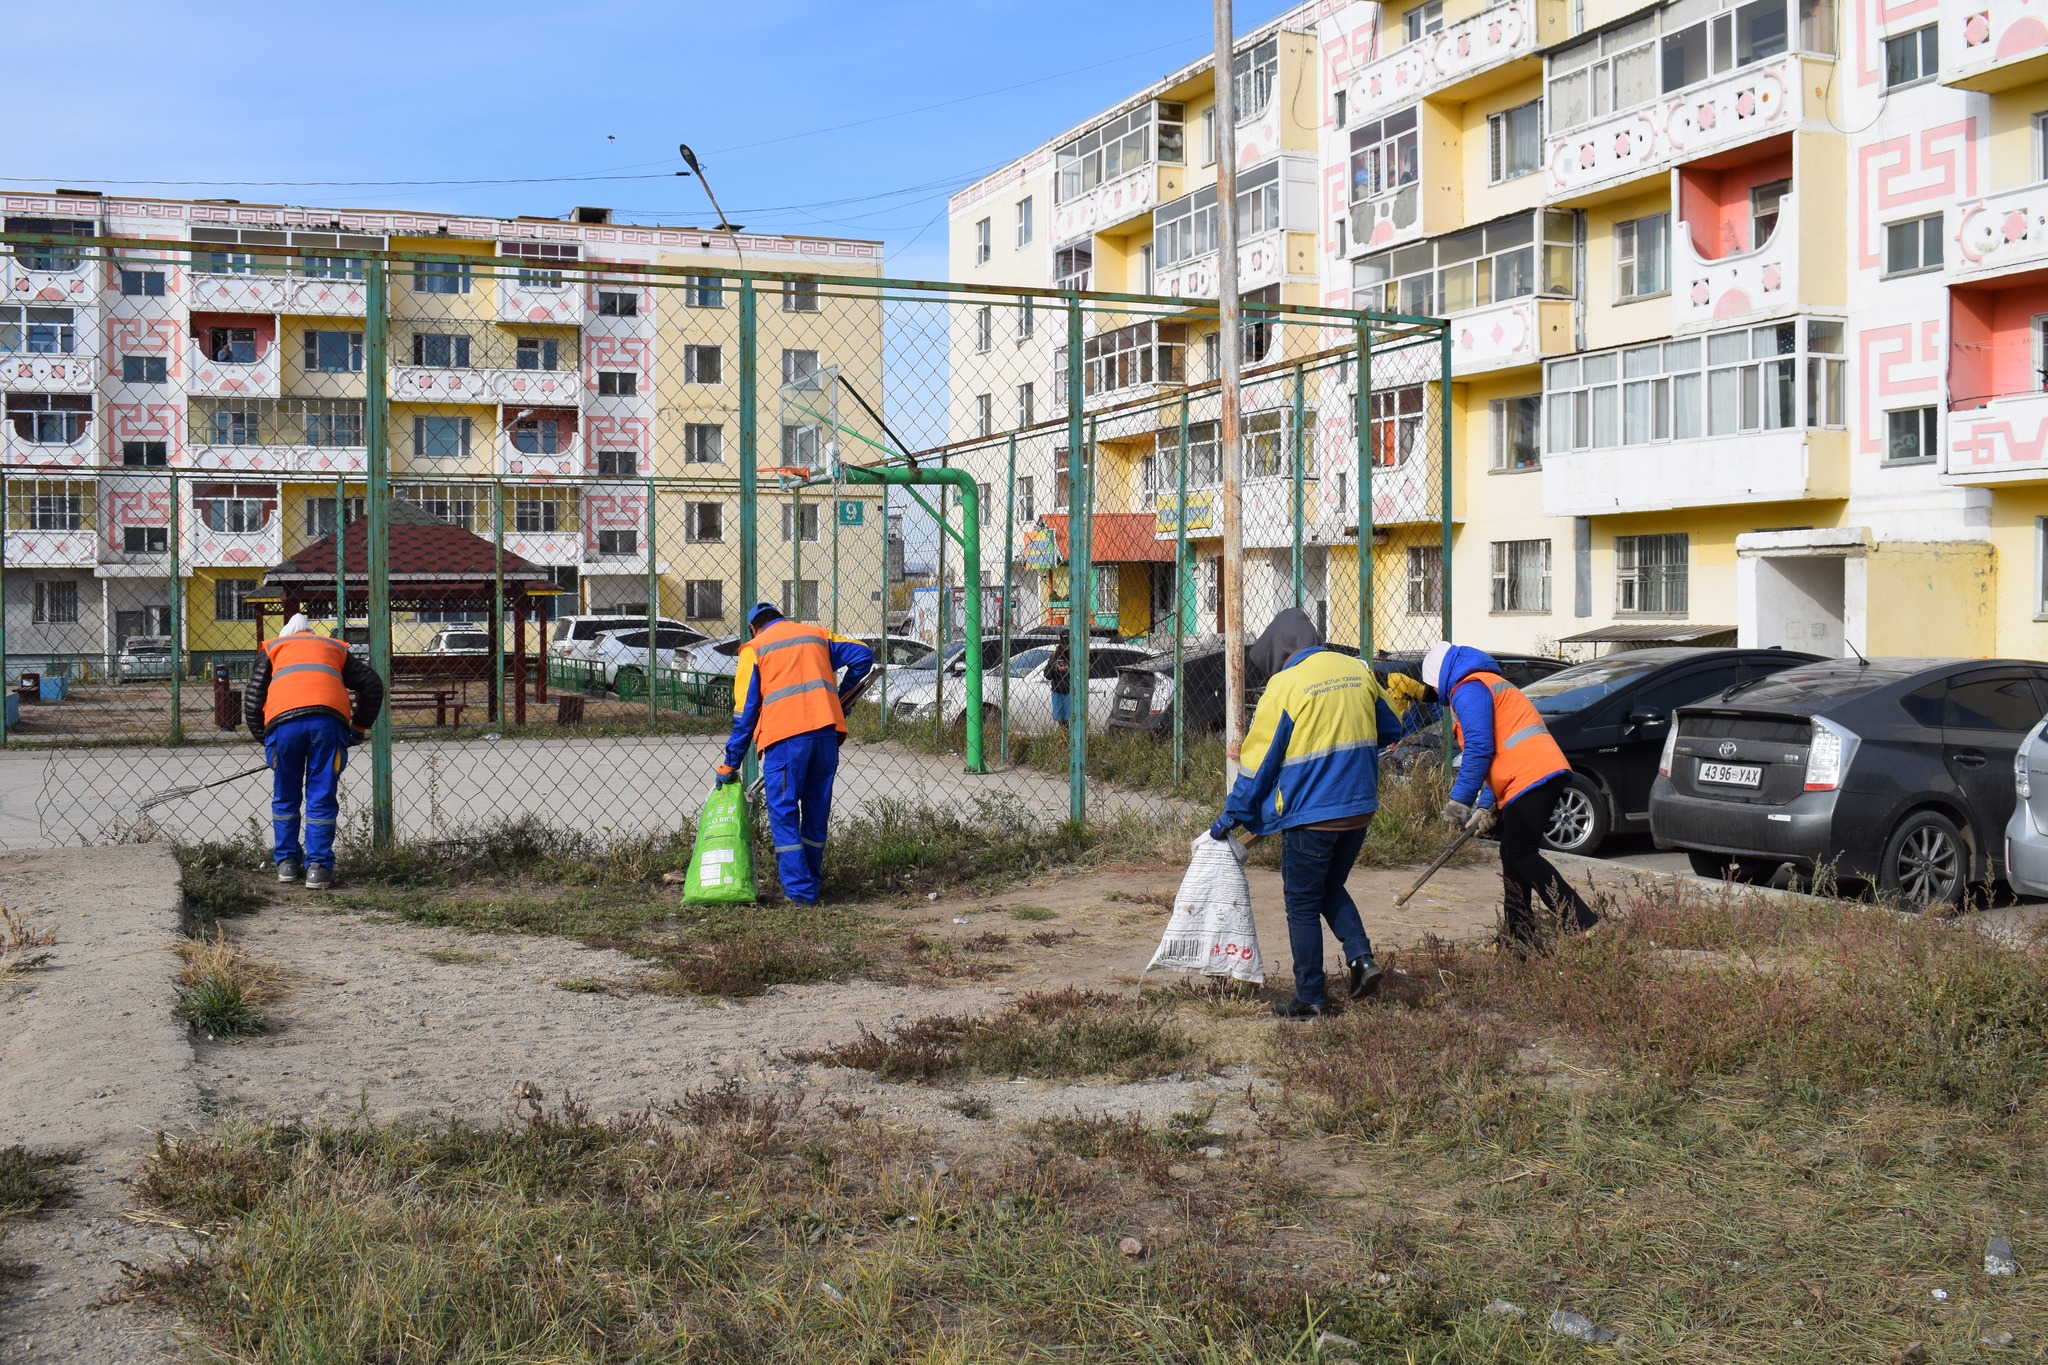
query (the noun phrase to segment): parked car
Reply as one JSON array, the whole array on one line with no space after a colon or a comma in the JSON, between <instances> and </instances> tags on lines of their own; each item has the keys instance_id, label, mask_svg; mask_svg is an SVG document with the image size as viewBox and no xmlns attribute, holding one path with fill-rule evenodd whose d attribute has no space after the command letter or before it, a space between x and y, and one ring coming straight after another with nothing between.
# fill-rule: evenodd
<instances>
[{"instance_id":1,"label":"parked car","mask_svg":"<svg viewBox=\"0 0 2048 1365\"><path fill-rule=\"evenodd\" d=\"M1659 846L1684 849L1701 875L1760 877L1785 867L1802 880L1826 868L1843 882L1867 882L1913 906L1962 903L1972 881L2005 875L2005 837L2015 813L2019 751L2048 708L2048 664L2016 660L1848 659L1812 663L1678 710L1651 799L1651 822Z\"/></svg>"},{"instance_id":2,"label":"parked car","mask_svg":"<svg viewBox=\"0 0 2048 1365\"><path fill-rule=\"evenodd\" d=\"M429 642L427 653L437 655L468 655L489 654L491 650L491 638L488 629L465 626L445 628L437 631Z\"/></svg>"},{"instance_id":3,"label":"parked car","mask_svg":"<svg viewBox=\"0 0 2048 1365\"><path fill-rule=\"evenodd\" d=\"M645 696L649 651L647 630L644 624L636 629L617 629L600 633L594 640L594 659L605 686L617 692L621 699ZM703 637L688 629L674 626L657 627L653 651L655 667L665 670L679 669L681 652L702 641Z\"/></svg>"},{"instance_id":4,"label":"parked car","mask_svg":"<svg viewBox=\"0 0 2048 1365\"><path fill-rule=\"evenodd\" d=\"M647 627L648 619L645 613L633 614L612 613L593 615L571 615L557 618L550 633L547 651L552 658L590 660L596 659L596 640L604 632ZM657 628L685 631L692 642L706 639L704 634L670 618L656 618Z\"/></svg>"},{"instance_id":5,"label":"parked car","mask_svg":"<svg viewBox=\"0 0 2048 1365\"><path fill-rule=\"evenodd\" d=\"M2005 831L2005 859L2008 882L2015 891L2032 896L2048 896L2048 739L2048 718L2044 718L2024 738L2014 758L2015 807Z\"/></svg>"},{"instance_id":6,"label":"parked car","mask_svg":"<svg viewBox=\"0 0 2048 1365\"><path fill-rule=\"evenodd\" d=\"M964 675L965 641L956 641L948 646L943 655L935 650L910 663L891 669L889 691L892 709L899 689L931 684L942 662L950 679ZM980 647L985 678L992 676L1005 657L1013 657L1024 650L1046 645L1060 637L1057 632L1036 628L1030 631L1014 634L1009 638L1006 656L1004 638L999 634L984 634ZM879 703L880 693L870 688L868 698Z\"/></svg>"},{"instance_id":7,"label":"parked car","mask_svg":"<svg viewBox=\"0 0 2048 1365\"><path fill-rule=\"evenodd\" d=\"M732 681L737 671L737 654L749 637L730 635L716 638L700 640L677 651L672 666L682 674L678 685L681 698L712 706L730 706L732 702Z\"/></svg>"},{"instance_id":8,"label":"parked car","mask_svg":"<svg viewBox=\"0 0 2048 1365\"><path fill-rule=\"evenodd\" d=\"M126 639L116 660L115 679L116 683L167 680L172 676L172 639L168 636L134 635Z\"/></svg>"},{"instance_id":9,"label":"parked car","mask_svg":"<svg viewBox=\"0 0 2048 1365\"><path fill-rule=\"evenodd\" d=\"M990 669L984 674L982 696L984 724L995 725L1004 716L1006 691L1010 731L1016 734L1042 734L1054 728L1051 685L1044 672L1058 644L1040 635L1029 647L1014 655L1004 670ZM1103 728L1112 713L1120 670L1147 656L1142 646L1090 642L1089 676L1086 684L1088 725ZM937 684L926 682L890 690L891 715L904 720L930 720L937 709ZM965 689L957 668L949 667L944 699L946 724L958 722L965 716Z\"/></svg>"},{"instance_id":10,"label":"parked car","mask_svg":"<svg viewBox=\"0 0 2048 1365\"><path fill-rule=\"evenodd\" d=\"M936 653L932 646L912 636L894 635L887 637L886 649L883 648L883 637L871 634L852 636L875 652L878 667L901 667L914 665Z\"/></svg>"}]
</instances>

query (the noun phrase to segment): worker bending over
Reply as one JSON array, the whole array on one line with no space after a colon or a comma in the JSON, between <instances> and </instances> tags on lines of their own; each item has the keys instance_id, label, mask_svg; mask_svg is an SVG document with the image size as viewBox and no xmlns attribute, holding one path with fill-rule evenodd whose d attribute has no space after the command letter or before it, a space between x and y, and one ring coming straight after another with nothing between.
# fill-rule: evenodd
<instances>
[{"instance_id":1,"label":"worker bending over","mask_svg":"<svg viewBox=\"0 0 2048 1365\"><path fill-rule=\"evenodd\" d=\"M1583 898L1542 855L1543 834L1570 779L1571 767L1532 702L1500 675L1499 664L1477 649L1440 643L1427 650L1422 669L1423 681L1436 689L1449 713L1463 752L1442 820L1482 834L1497 825L1504 889L1505 938L1512 946L1527 949L1545 941L1533 913L1539 893L1560 923L1582 933L1600 922Z\"/></svg>"},{"instance_id":2,"label":"worker bending over","mask_svg":"<svg viewBox=\"0 0 2048 1365\"><path fill-rule=\"evenodd\" d=\"M758 749L777 867L784 894L792 902L815 904L819 897L832 791L845 732L844 700L852 698L874 665L872 649L811 625L786 619L776 605L758 603L748 621L754 635L739 651L734 684L735 718L717 780L720 786L736 780L750 742ZM834 682L839 669L845 669L844 682Z\"/></svg>"},{"instance_id":3,"label":"worker bending over","mask_svg":"<svg viewBox=\"0 0 2048 1365\"><path fill-rule=\"evenodd\" d=\"M273 770L273 859L279 882L299 881L313 890L333 886L334 842L339 806L338 780L345 767L346 750L356 744L381 711L385 692L384 681L340 640L313 633L303 614L294 614L277 637L263 644L244 692L244 722L264 745L267 763ZM305 837L301 845L301 802Z\"/></svg>"}]
</instances>

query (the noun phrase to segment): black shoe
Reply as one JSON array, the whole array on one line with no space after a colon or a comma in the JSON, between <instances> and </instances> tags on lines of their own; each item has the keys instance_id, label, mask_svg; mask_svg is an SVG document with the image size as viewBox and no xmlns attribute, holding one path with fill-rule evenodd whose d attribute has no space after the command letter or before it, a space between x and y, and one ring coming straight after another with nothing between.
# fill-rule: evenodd
<instances>
[{"instance_id":1,"label":"black shoe","mask_svg":"<svg viewBox=\"0 0 2048 1365\"><path fill-rule=\"evenodd\" d=\"M1371 957L1360 957L1349 963L1350 973L1349 998L1353 1000L1361 1000L1377 994L1385 980L1385 973Z\"/></svg>"},{"instance_id":2,"label":"black shoe","mask_svg":"<svg viewBox=\"0 0 2048 1365\"><path fill-rule=\"evenodd\" d=\"M304 884L308 889L319 890L331 889L334 884L334 874L331 865L310 865L306 870Z\"/></svg>"},{"instance_id":3,"label":"black shoe","mask_svg":"<svg viewBox=\"0 0 2048 1365\"><path fill-rule=\"evenodd\" d=\"M1297 998L1273 1005L1273 1013L1277 1018L1291 1020L1304 1020L1325 1017L1328 1012L1325 1006L1308 1003Z\"/></svg>"},{"instance_id":4,"label":"black shoe","mask_svg":"<svg viewBox=\"0 0 2048 1365\"><path fill-rule=\"evenodd\" d=\"M304 875L302 865L298 860L289 858L276 862L275 867L277 880L281 883L297 883Z\"/></svg>"}]
</instances>

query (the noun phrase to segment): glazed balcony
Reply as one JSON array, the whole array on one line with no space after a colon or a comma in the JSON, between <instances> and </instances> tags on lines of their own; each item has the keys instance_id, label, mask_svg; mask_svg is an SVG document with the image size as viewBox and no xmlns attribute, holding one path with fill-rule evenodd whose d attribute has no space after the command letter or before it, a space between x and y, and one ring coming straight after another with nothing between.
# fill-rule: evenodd
<instances>
[{"instance_id":1,"label":"glazed balcony","mask_svg":"<svg viewBox=\"0 0 2048 1365\"><path fill-rule=\"evenodd\" d=\"M196 441L187 446L182 466L200 472L216 472L225 474L298 475L361 475L367 472L367 447L294 444L220 444Z\"/></svg>"},{"instance_id":2,"label":"glazed balcony","mask_svg":"<svg viewBox=\"0 0 2048 1365\"><path fill-rule=\"evenodd\" d=\"M2048 181L2004 191L1961 204L1955 209L1956 223L1953 238L1957 248L1953 259L1945 264L1950 284L1969 283L2048 266Z\"/></svg>"},{"instance_id":3,"label":"glazed balcony","mask_svg":"<svg viewBox=\"0 0 2048 1365\"><path fill-rule=\"evenodd\" d=\"M2048 78L2048 5L2039 0L1976 0L1942 7L1939 37L1940 81L1948 86L1988 93L1993 93Z\"/></svg>"},{"instance_id":4,"label":"glazed balcony","mask_svg":"<svg viewBox=\"0 0 2048 1365\"><path fill-rule=\"evenodd\" d=\"M1788 428L1738 435L1571 451L1549 451L1543 455L1543 512L1547 517L1602 516L1702 507L1845 498L1848 490L1848 435L1840 430Z\"/></svg>"},{"instance_id":5,"label":"glazed balcony","mask_svg":"<svg viewBox=\"0 0 2048 1365\"><path fill-rule=\"evenodd\" d=\"M1089 189L1076 198L1056 204L1053 214L1053 241L1063 243L1084 240L1098 233L1109 231L1149 214L1162 200L1160 189L1161 170L1156 164L1146 163L1137 169Z\"/></svg>"},{"instance_id":6,"label":"glazed balcony","mask_svg":"<svg viewBox=\"0 0 2048 1365\"><path fill-rule=\"evenodd\" d=\"M1545 11L1553 6L1536 0L1509 0L1390 52L1365 66L1353 77L1346 91L1350 117L1370 118L1422 98L1470 99L1524 75L1517 63L1534 58L1544 43L1563 36L1562 28L1548 39L1543 36Z\"/></svg>"},{"instance_id":7,"label":"glazed balcony","mask_svg":"<svg viewBox=\"0 0 2048 1365\"><path fill-rule=\"evenodd\" d=\"M2048 392L2030 392L1994 397L1980 407L1950 411L1948 415L1948 441L1941 459L1945 481L1958 484L1990 484L2048 479Z\"/></svg>"},{"instance_id":8,"label":"glazed balcony","mask_svg":"<svg viewBox=\"0 0 2048 1365\"><path fill-rule=\"evenodd\" d=\"M5 514L5 563L11 568L79 568L95 566L99 559L98 534L99 493L93 479L26 479L12 481L7 488Z\"/></svg>"},{"instance_id":9,"label":"glazed balcony","mask_svg":"<svg viewBox=\"0 0 2048 1365\"><path fill-rule=\"evenodd\" d=\"M1672 298L1674 332L1699 331L1732 322L1790 312L1798 307L1800 295L1800 229L1796 195L1782 197L1776 226L1762 245L1709 260L1698 252L1691 225L1681 220L1675 227Z\"/></svg>"},{"instance_id":10,"label":"glazed balcony","mask_svg":"<svg viewBox=\"0 0 2048 1365\"><path fill-rule=\"evenodd\" d=\"M1244 293L1281 282L1285 277L1312 275L1315 269L1313 234L1271 230L1238 244L1239 290ZM1155 273L1155 292L1168 297L1214 299L1218 293L1219 252L1209 252Z\"/></svg>"},{"instance_id":11,"label":"glazed balcony","mask_svg":"<svg viewBox=\"0 0 2048 1365\"><path fill-rule=\"evenodd\" d=\"M99 376L97 358L89 354L29 354L9 352L0 354L0 387L11 392L90 393L95 391Z\"/></svg>"},{"instance_id":12,"label":"glazed balcony","mask_svg":"<svg viewBox=\"0 0 2048 1365\"><path fill-rule=\"evenodd\" d=\"M496 281L495 316L499 322L523 324L579 327L585 324L585 286L578 280L566 280L557 272L532 271L506 274Z\"/></svg>"},{"instance_id":13,"label":"glazed balcony","mask_svg":"<svg viewBox=\"0 0 2048 1365\"><path fill-rule=\"evenodd\" d=\"M1805 116L1803 58L1790 52L1544 138L1547 198L1554 203L1590 202L1613 190L1664 174L1673 166L1791 131Z\"/></svg>"},{"instance_id":14,"label":"glazed balcony","mask_svg":"<svg viewBox=\"0 0 2048 1365\"><path fill-rule=\"evenodd\" d=\"M188 339L186 343L186 387L189 394L197 396L247 398L277 398L280 393L279 348L274 344L252 362L240 363L213 360L198 339Z\"/></svg>"}]
</instances>

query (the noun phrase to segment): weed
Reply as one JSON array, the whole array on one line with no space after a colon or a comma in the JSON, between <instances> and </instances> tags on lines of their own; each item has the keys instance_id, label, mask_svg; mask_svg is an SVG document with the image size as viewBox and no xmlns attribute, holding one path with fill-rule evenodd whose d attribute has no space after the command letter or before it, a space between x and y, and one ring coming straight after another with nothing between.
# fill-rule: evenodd
<instances>
[{"instance_id":1,"label":"weed","mask_svg":"<svg viewBox=\"0 0 2048 1365\"><path fill-rule=\"evenodd\" d=\"M616 990L616 984L604 978L582 977L559 979L554 983L557 989L572 993L595 994L613 994Z\"/></svg>"},{"instance_id":2,"label":"weed","mask_svg":"<svg viewBox=\"0 0 2048 1365\"><path fill-rule=\"evenodd\" d=\"M284 973L247 955L218 929L211 938L181 940L175 948L183 963L177 990L177 1012L196 1031L218 1038L242 1038L266 1032L269 1024L261 1009L282 995Z\"/></svg>"},{"instance_id":3,"label":"weed","mask_svg":"<svg viewBox=\"0 0 2048 1365\"><path fill-rule=\"evenodd\" d=\"M1072 989L1028 994L999 1014L982 1018L933 1015L880 1035L862 1025L856 1040L820 1052L797 1055L799 1059L869 1070L884 1078L929 1080L966 1074L1055 1077L1110 1074L1131 1077L1162 1074L1177 1069L1197 1053L1195 1041L1176 1021L1127 998Z\"/></svg>"},{"instance_id":4,"label":"weed","mask_svg":"<svg viewBox=\"0 0 2048 1365\"><path fill-rule=\"evenodd\" d=\"M245 838L233 841L180 845L173 850L180 866L183 917L187 933L200 934L213 930L219 921L248 914L263 904L263 898L252 886L253 879L269 859L253 831Z\"/></svg>"},{"instance_id":5,"label":"weed","mask_svg":"<svg viewBox=\"0 0 2048 1365\"><path fill-rule=\"evenodd\" d=\"M944 1107L972 1120L987 1120L993 1116L993 1107L987 1099L978 1095L964 1093L946 1102Z\"/></svg>"},{"instance_id":6,"label":"weed","mask_svg":"<svg viewBox=\"0 0 2048 1365\"><path fill-rule=\"evenodd\" d=\"M0 982L14 974L43 967L53 960L54 955L48 951L58 940L55 929L33 929L21 915L6 907L0 905Z\"/></svg>"},{"instance_id":7,"label":"weed","mask_svg":"<svg viewBox=\"0 0 2048 1365\"><path fill-rule=\"evenodd\" d=\"M19 1145L0 1149L0 1221L13 1217L33 1216L46 1206L64 1203L74 1190L71 1180L59 1172L78 1161L77 1152L49 1152L33 1153Z\"/></svg>"},{"instance_id":8,"label":"weed","mask_svg":"<svg viewBox=\"0 0 2048 1365\"><path fill-rule=\"evenodd\" d=\"M1040 930L1027 935L1028 941L1040 947L1055 947L1082 937L1081 931L1069 929L1064 931L1048 930Z\"/></svg>"},{"instance_id":9,"label":"weed","mask_svg":"<svg viewBox=\"0 0 2048 1365\"><path fill-rule=\"evenodd\" d=\"M420 950L422 956L440 965L478 965L499 961L499 955L488 951L476 951L434 948Z\"/></svg>"},{"instance_id":10,"label":"weed","mask_svg":"<svg viewBox=\"0 0 2048 1365\"><path fill-rule=\"evenodd\" d=\"M1057 918L1056 912L1046 907L1023 905L1011 907L1007 912L1012 919L1029 922L1042 922Z\"/></svg>"}]
</instances>

